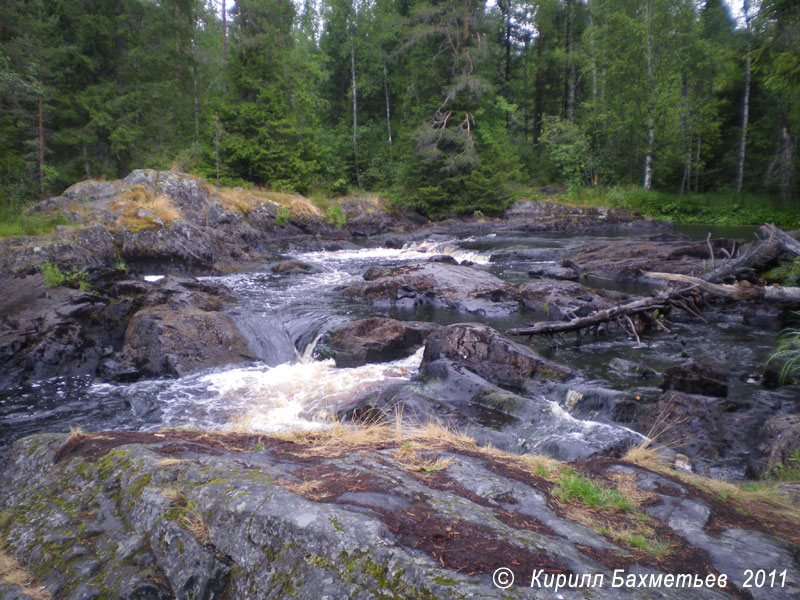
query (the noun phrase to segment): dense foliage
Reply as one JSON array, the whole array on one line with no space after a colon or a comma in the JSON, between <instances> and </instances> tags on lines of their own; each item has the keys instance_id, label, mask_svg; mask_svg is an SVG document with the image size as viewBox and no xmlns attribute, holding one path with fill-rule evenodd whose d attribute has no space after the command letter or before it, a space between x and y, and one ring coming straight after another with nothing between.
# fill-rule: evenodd
<instances>
[{"instance_id":1,"label":"dense foliage","mask_svg":"<svg viewBox=\"0 0 800 600\"><path fill-rule=\"evenodd\" d=\"M226 183L249 182L282 190L342 192L354 186L391 191L399 202L432 215L499 211L509 202L509 181L530 184L562 183L570 187L632 185L683 194L733 190L797 199L797 140L800 126L800 8L793 0L745 0L738 24L719 0L502 0L488 5L479 0L310 0L5 0L0 7L0 202L9 205L51 195L80 179L122 176L134 167L183 168Z\"/></svg>"}]
</instances>

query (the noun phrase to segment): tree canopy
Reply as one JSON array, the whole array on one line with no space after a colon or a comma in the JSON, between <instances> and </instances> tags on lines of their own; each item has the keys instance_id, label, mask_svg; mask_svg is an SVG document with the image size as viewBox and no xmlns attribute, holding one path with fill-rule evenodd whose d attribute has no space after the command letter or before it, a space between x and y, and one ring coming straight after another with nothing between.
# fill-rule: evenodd
<instances>
[{"instance_id":1,"label":"tree canopy","mask_svg":"<svg viewBox=\"0 0 800 600\"><path fill-rule=\"evenodd\" d=\"M23 202L56 193L79 179L123 176L134 167L180 168L231 182L252 183L283 190L338 192L354 187L391 191L399 202L433 216L503 210L513 184L630 185L682 193L734 189L798 198L797 138L800 133L800 8L791 0L743 0L743 23L735 23L722 0L502 0L489 4L476 0L225 0L6 0L0 8L0 201Z\"/></svg>"}]
</instances>

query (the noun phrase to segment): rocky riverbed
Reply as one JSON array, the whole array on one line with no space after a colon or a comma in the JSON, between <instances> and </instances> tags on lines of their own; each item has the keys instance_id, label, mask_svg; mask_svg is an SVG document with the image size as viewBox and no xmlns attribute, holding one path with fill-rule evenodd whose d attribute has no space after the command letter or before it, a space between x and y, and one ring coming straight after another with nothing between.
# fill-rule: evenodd
<instances>
[{"instance_id":1,"label":"rocky riverbed","mask_svg":"<svg viewBox=\"0 0 800 600\"><path fill-rule=\"evenodd\" d=\"M728 574L731 584L723 589L693 589L693 597L788 598L797 593L797 528L787 504L743 500L670 471L672 463L701 475L734 480L763 476L791 463L800 442L798 388L764 367L790 310L710 300L696 311L659 316L664 327L637 321L638 341L622 329L608 328L581 340L511 339L503 332L533 321L570 319L656 292L642 270L697 275L743 246L735 239L692 240L672 226L629 215L535 201L519 202L501 219L467 218L428 223L418 215L390 213L373 197L343 199L346 221L340 229L304 199L215 190L199 179L173 172L136 171L122 181L80 183L35 209L64 211L75 224L46 237L0 239L0 452L5 486L0 495L0 545L35 574L54 597L208 598L315 597L367 597L377 588L390 597L498 597L489 577L507 556L518 583L534 567L557 574L638 572ZM632 506L595 508L565 491L574 475L600 486L601 495L622 489ZM744 588L743 567L754 568L784 565L788 584L770 591ZM578 597L669 597L676 590L623 590L561 591ZM655 436L659 462L642 466L620 458L646 443ZM79 426L101 434L54 435ZM399 421L395 428L364 428L367 423ZM437 422L439 434L409 428ZM514 586L505 593L530 595L530 588ZM539 464L514 455L550 457ZM639 537L659 542L642 550Z\"/></svg>"}]
</instances>

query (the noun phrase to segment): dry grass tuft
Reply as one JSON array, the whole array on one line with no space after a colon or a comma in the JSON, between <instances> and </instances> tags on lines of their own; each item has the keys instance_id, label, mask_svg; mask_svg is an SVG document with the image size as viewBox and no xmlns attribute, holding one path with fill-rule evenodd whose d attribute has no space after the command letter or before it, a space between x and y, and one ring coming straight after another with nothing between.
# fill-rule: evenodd
<instances>
[{"instance_id":1,"label":"dry grass tuft","mask_svg":"<svg viewBox=\"0 0 800 600\"><path fill-rule=\"evenodd\" d=\"M238 188L220 188L219 195L219 200L222 205L227 211L241 213L246 215L255 210L266 201L255 194L237 187Z\"/></svg>"},{"instance_id":2,"label":"dry grass tuft","mask_svg":"<svg viewBox=\"0 0 800 600\"><path fill-rule=\"evenodd\" d=\"M627 528L619 529L610 524L595 524L594 529L603 535L628 548L658 557L671 553L671 548L668 543L658 540L655 535L655 531L644 521L639 521L637 528Z\"/></svg>"},{"instance_id":3,"label":"dry grass tuft","mask_svg":"<svg viewBox=\"0 0 800 600\"><path fill-rule=\"evenodd\" d=\"M328 494L323 483L319 481L314 481L314 480L299 482L282 479L279 484L286 489L311 500L321 500L326 498Z\"/></svg>"},{"instance_id":4,"label":"dry grass tuft","mask_svg":"<svg viewBox=\"0 0 800 600\"><path fill-rule=\"evenodd\" d=\"M174 466L179 464L183 462L183 460L174 458L166 458L157 462L156 464L161 467L165 467Z\"/></svg>"},{"instance_id":5,"label":"dry grass tuft","mask_svg":"<svg viewBox=\"0 0 800 600\"><path fill-rule=\"evenodd\" d=\"M144 229L160 228L159 221L165 225L181 219L182 215L169 196L163 194L156 196L141 185L135 185L124 193L119 195L109 207L121 213L114 224L118 228L125 228L131 231L138 231ZM143 215L142 211L147 211Z\"/></svg>"},{"instance_id":6,"label":"dry grass tuft","mask_svg":"<svg viewBox=\"0 0 800 600\"><path fill-rule=\"evenodd\" d=\"M656 471L667 469L671 470L672 464L669 458L664 454L657 451L654 445L651 441L645 441L629 449L623 457L624 460Z\"/></svg>"},{"instance_id":7,"label":"dry grass tuft","mask_svg":"<svg viewBox=\"0 0 800 600\"><path fill-rule=\"evenodd\" d=\"M0 584L9 585L16 585L20 587L23 594L26 594L35 600L50 600L52 595L41 585L30 571L18 562L16 558L4 552L0 546Z\"/></svg>"},{"instance_id":8,"label":"dry grass tuft","mask_svg":"<svg viewBox=\"0 0 800 600\"><path fill-rule=\"evenodd\" d=\"M630 449L623 458L624 460L655 471L676 477L686 483L702 490L724 501L730 501L745 513L754 514L759 512L776 514L797 521L800 528L800 518L797 511L797 504L775 484L771 482L759 482L748 484L735 484L705 477L674 468L673 463L662 453L657 452L660 445L650 440L642 443Z\"/></svg>"},{"instance_id":9,"label":"dry grass tuft","mask_svg":"<svg viewBox=\"0 0 800 600\"><path fill-rule=\"evenodd\" d=\"M284 207L289 210L292 215L298 217L312 217L323 218L323 213L315 203L300 195L271 191L257 187L248 190L239 187L235 188L221 188L219 194L220 202L227 211L248 214L267 203L276 208Z\"/></svg>"},{"instance_id":10,"label":"dry grass tuft","mask_svg":"<svg viewBox=\"0 0 800 600\"><path fill-rule=\"evenodd\" d=\"M71 442L76 442L88 437L84 430L79 426L76 427L70 426L69 437L65 440L65 444Z\"/></svg>"},{"instance_id":11,"label":"dry grass tuft","mask_svg":"<svg viewBox=\"0 0 800 600\"><path fill-rule=\"evenodd\" d=\"M209 529L202 516L197 510L187 510L185 514L181 516L179 524L190 532L195 538L200 545L208 545L210 541L209 533Z\"/></svg>"}]
</instances>

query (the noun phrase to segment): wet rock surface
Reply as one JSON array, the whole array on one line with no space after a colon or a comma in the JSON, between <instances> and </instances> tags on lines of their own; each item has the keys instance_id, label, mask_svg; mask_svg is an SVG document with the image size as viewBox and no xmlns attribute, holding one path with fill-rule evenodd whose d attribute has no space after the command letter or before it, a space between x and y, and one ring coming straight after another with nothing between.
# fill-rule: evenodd
<instances>
[{"instance_id":1,"label":"wet rock surface","mask_svg":"<svg viewBox=\"0 0 800 600\"><path fill-rule=\"evenodd\" d=\"M489 326L471 323L450 325L432 334L426 342L425 350L420 370L423 374L431 369L430 365L441 359L446 359L479 375L488 381L496 384L520 389L524 388L530 379L549 380L562 380L574 374L569 367L545 359L532 349L503 336Z\"/></svg>"},{"instance_id":2,"label":"wet rock surface","mask_svg":"<svg viewBox=\"0 0 800 600\"><path fill-rule=\"evenodd\" d=\"M620 281L641 279L641 271L665 272L699 276L710 268L712 260L723 260L726 256L725 251L733 251L737 244L734 240L720 239L711 240L711 251L707 242L692 242L685 238L672 241L664 241L661 236L645 236L618 243L592 242L578 246L570 251L567 258L569 265L583 274L592 274L605 276Z\"/></svg>"},{"instance_id":3,"label":"wet rock surface","mask_svg":"<svg viewBox=\"0 0 800 600\"><path fill-rule=\"evenodd\" d=\"M326 349L323 354L332 354L335 359L337 367L353 367L371 363L387 362L408 356L423 344L427 336L441 327L437 324L422 322L399 321L381 317L374 317L349 323L333 331L329 338L325 343Z\"/></svg>"},{"instance_id":4,"label":"wet rock surface","mask_svg":"<svg viewBox=\"0 0 800 600\"><path fill-rule=\"evenodd\" d=\"M759 449L762 459L761 471L766 474L781 470L788 471L800 469L800 414L791 414L777 415L770 418L765 422L759 436L761 442Z\"/></svg>"},{"instance_id":5,"label":"wet rock surface","mask_svg":"<svg viewBox=\"0 0 800 600\"><path fill-rule=\"evenodd\" d=\"M295 360L294 349L285 333L262 322L233 314L237 299L223 286L190 278L167 277L156 283L134 280L119 280L126 273L107 269L93 274L97 289L87 291L61 286L48 288L40 274L16 279L0 304L0 389L28 381L68 375L94 375L113 380L134 380L142 377L174 376L209 367L258 359L273 365Z\"/></svg>"},{"instance_id":6,"label":"wet rock surface","mask_svg":"<svg viewBox=\"0 0 800 600\"><path fill-rule=\"evenodd\" d=\"M355 283L342 288L342 294L379 305L411 308L417 306L427 306L454 310L486 316L500 316L514 313L519 311L518 292L514 287L495 276L481 269L444 262L422 262L395 267L385 273L369 271L365 274L368 278L364 283Z\"/></svg>"},{"instance_id":7,"label":"wet rock surface","mask_svg":"<svg viewBox=\"0 0 800 600\"><path fill-rule=\"evenodd\" d=\"M497 598L492 576L497 568L510 567L516 582L503 592L507 597L550 598L554 590L529 585L535 569L554 574L603 574L603 585L565 590L571 598L734 598L742 595L745 569L787 569L783 587L747 590L757 599L793 598L800 584L796 519L767 512L772 518L763 520L720 502L715 495L671 475L608 459L575 462L572 472L608 489L626 489L630 501L625 510L589 506L560 492L569 478L555 464L484 451L459 436L421 433L394 440L388 430L347 443L311 437L291 440L238 434L104 432L95 436L38 435L17 442L1 466L5 484L0 491L0 510L11 517L0 520L0 533L8 550L39 578L53 596L66 599L104 595L110 598L232 597L371 598L377 588L402 598ZM727 575L733 584L723 588L611 588L613 569L627 573ZM638 526L647 530L646 546L633 545L611 531ZM597 530L597 522L614 527Z\"/></svg>"},{"instance_id":8,"label":"wet rock surface","mask_svg":"<svg viewBox=\"0 0 800 600\"><path fill-rule=\"evenodd\" d=\"M609 364L609 368L620 376L635 379L648 379L656 376L657 372L644 364L615 357Z\"/></svg>"},{"instance_id":9,"label":"wet rock surface","mask_svg":"<svg viewBox=\"0 0 800 600\"><path fill-rule=\"evenodd\" d=\"M568 281L559 281L552 279L536 279L521 286L519 290L523 307L542 316L547 320L569 320L574 318L588 315L598 310L602 310L613 306L612 302L600 295L613 296L609 293L590 289L576 282Z\"/></svg>"},{"instance_id":10,"label":"wet rock surface","mask_svg":"<svg viewBox=\"0 0 800 600\"><path fill-rule=\"evenodd\" d=\"M706 357L696 361L691 361L687 363L670 367L662 373L661 387L665 390L675 390L692 394L698 394L711 396L724 397L728 396L728 384L729 370L724 364L710 357Z\"/></svg>"},{"instance_id":11,"label":"wet rock surface","mask_svg":"<svg viewBox=\"0 0 800 600\"><path fill-rule=\"evenodd\" d=\"M533 263L527 274L532 278L538 278L562 280L577 280L579 277L578 271L571 267L566 267L550 263Z\"/></svg>"}]
</instances>

